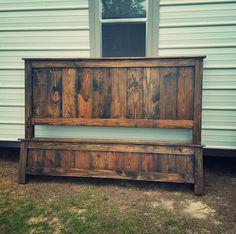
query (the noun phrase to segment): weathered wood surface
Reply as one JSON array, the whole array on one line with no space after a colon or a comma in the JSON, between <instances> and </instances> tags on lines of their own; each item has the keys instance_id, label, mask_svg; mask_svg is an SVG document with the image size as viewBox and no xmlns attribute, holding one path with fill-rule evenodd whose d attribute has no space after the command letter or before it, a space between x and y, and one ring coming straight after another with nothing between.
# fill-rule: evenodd
<instances>
[{"instance_id":1,"label":"weathered wood surface","mask_svg":"<svg viewBox=\"0 0 236 234\"><path fill-rule=\"evenodd\" d=\"M183 57L173 58L169 57L145 58L65 59L29 59L25 61L26 67L25 77L26 81L26 120L25 125L26 139L22 140L19 173L19 183L25 183L27 174L40 175L53 175L76 176L110 178L193 183L195 194L203 194L203 176L201 132L202 74L203 56L197 57ZM34 125L95 126L137 127L152 128L175 128L192 129L192 142L165 142L134 140L78 139L64 139L34 138Z\"/></svg>"},{"instance_id":2,"label":"weathered wood surface","mask_svg":"<svg viewBox=\"0 0 236 234\"><path fill-rule=\"evenodd\" d=\"M82 68L78 69L70 68L42 68L33 69L33 124L68 125L107 126L141 127L164 128L193 128L194 90L194 72L193 67L189 67L158 67L154 68L150 67L144 68Z\"/></svg>"},{"instance_id":3,"label":"weathered wood surface","mask_svg":"<svg viewBox=\"0 0 236 234\"><path fill-rule=\"evenodd\" d=\"M168 181L190 183L194 183L193 164L194 166L193 155L158 154L154 154L127 152L93 151L88 150L83 151L79 150L54 150L29 149L26 172L30 174L61 175L86 176L103 177L108 178L112 176L111 178L122 178L144 180L142 179L161 181Z\"/></svg>"}]
</instances>

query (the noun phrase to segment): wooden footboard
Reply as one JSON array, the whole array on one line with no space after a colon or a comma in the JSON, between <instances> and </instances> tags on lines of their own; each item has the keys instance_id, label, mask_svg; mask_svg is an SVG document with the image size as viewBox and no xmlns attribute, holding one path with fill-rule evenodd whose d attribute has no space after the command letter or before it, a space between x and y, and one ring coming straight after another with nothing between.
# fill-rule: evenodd
<instances>
[{"instance_id":1,"label":"wooden footboard","mask_svg":"<svg viewBox=\"0 0 236 234\"><path fill-rule=\"evenodd\" d=\"M146 144L143 142L125 143L121 141L91 140L81 140L77 139L72 142L69 140L66 141L53 139L51 143L51 139L35 139L22 142L21 168L20 173L20 183L26 183L26 175L43 175L64 176L89 177L123 179L154 181L158 181L195 184L195 194L202 194L203 190L202 177L202 151L201 147L197 147L185 145L168 145L159 143Z\"/></svg>"}]
</instances>

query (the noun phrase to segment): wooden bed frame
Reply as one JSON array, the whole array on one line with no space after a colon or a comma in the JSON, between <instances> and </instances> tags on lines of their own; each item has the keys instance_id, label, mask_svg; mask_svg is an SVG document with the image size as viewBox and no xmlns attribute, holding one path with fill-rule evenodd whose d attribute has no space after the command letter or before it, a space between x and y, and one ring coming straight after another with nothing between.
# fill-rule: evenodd
<instances>
[{"instance_id":1,"label":"wooden bed frame","mask_svg":"<svg viewBox=\"0 0 236 234\"><path fill-rule=\"evenodd\" d=\"M198 57L168 57L134 58L65 59L25 59L25 139L21 140L20 164L19 169L19 183L26 183L26 175L51 175L126 179L173 182L194 184L194 193L203 194L203 167L201 137L202 74L203 56ZM147 128L187 129L192 130L192 140L188 142L182 142L131 140L56 138L35 138L35 125L72 126L132 127Z\"/></svg>"}]
</instances>

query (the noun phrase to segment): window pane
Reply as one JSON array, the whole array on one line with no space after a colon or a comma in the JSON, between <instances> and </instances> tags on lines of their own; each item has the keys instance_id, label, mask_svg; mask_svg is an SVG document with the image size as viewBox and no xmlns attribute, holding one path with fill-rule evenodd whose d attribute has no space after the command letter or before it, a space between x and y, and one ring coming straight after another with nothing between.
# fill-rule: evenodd
<instances>
[{"instance_id":1,"label":"window pane","mask_svg":"<svg viewBox=\"0 0 236 234\"><path fill-rule=\"evenodd\" d=\"M128 57L145 56L145 43L146 27L146 23L116 23L111 24L102 24L102 57Z\"/></svg>"},{"instance_id":2,"label":"window pane","mask_svg":"<svg viewBox=\"0 0 236 234\"><path fill-rule=\"evenodd\" d=\"M127 18L145 18L146 16L146 0L102 0L102 18L104 19L108 19Z\"/></svg>"}]
</instances>

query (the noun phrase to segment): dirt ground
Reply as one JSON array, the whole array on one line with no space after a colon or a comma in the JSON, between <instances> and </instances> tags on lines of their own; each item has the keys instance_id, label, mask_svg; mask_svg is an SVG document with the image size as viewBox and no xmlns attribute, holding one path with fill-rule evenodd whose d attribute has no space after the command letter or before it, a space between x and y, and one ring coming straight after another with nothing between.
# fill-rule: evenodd
<instances>
[{"instance_id":1,"label":"dirt ground","mask_svg":"<svg viewBox=\"0 0 236 234\"><path fill-rule=\"evenodd\" d=\"M236 159L230 158L221 159L217 158L208 158L204 160L205 196L194 196L192 185L145 182L113 180L77 178L45 177L41 176L31 177L28 184L20 186L17 182L18 150L0 150L0 191L2 195L0 202L0 233L89 233L211 233L236 233ZM10 221L16 212L20 212L28 201L32 202L31 210L26 213L24 217L20 216L21 220ZM49 210L52 204L56 205L55 200L59 204L60 202L67 201L61 209ZM32 213L36 204L45 211ZM25 202L19 208L15 205L23 201ZM94 213L93 217L86 215L88 211ZM65 215L72 212L77 217ZM78 198L78 205L72 203ZM45 224L39 227L37 223Z\"/></svg>"}]
</instances>

